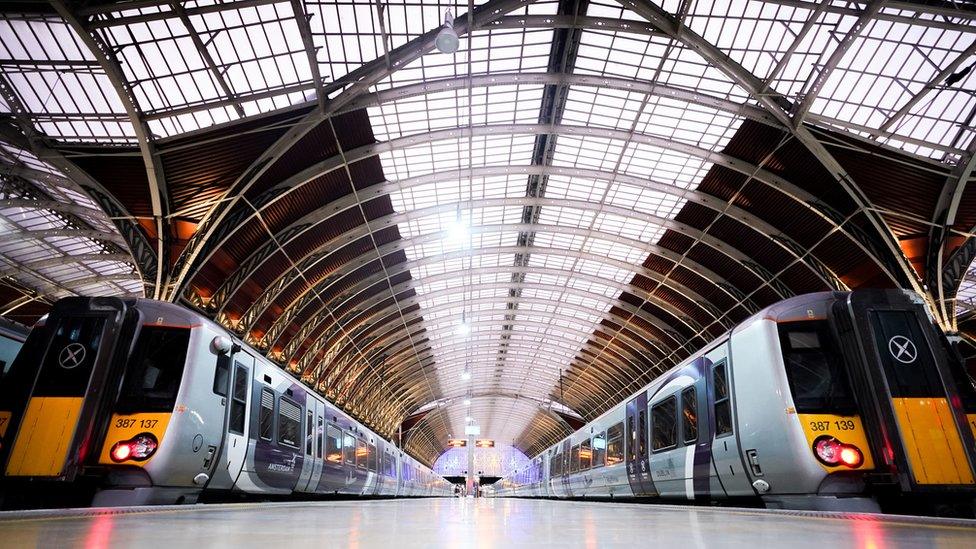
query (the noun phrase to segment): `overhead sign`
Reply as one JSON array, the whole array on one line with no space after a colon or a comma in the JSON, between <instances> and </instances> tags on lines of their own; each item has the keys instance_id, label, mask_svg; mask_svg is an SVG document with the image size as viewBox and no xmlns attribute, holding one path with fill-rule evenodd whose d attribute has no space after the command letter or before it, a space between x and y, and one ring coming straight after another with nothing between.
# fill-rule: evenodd
<instances>
[{"instance_id":1,"label":"overhead sign","mask_svg":"<svg viewBox=\"0 0 976 549\"><path fill-rule=\"evenodd\" d=\"M475 436L480 435L480 426L476 425L465 425L465 434L471 436Z\"/></svg>"},{"instance_id":2,"label":"overhead sign","mask_svg":"<svg viewBox=\"0 0 976 549\"><path fill-rule=\"evenodd\" d=\"M494 448L494 440L488 439L477 439L474 445L478 448Z\"/></svg>"},{"instance_id":3,"label":"overhead sign","mask_svg":"<svg viewBox=\"0 0 976 549\"><path fill-rule=\"evenodd\" d=\"M448 442L448 446L456 448L466 447L466 440L464 439L449 439Z\"/></svg>"}]
</instances>

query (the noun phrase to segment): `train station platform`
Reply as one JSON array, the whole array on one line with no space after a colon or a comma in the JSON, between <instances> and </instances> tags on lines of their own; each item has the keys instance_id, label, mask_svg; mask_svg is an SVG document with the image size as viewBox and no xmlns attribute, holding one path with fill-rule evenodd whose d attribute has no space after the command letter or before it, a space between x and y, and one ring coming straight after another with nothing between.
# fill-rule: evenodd
<instances>
[{"instance_id":1,"label":"train station platform","mask_svg":"<svg viewBox=\"0 0 976 549\"><path fill-rule=\"evenodd\" d=\"M635 547L652 546L673 548L702 547L853 547L876 548L899 547L973 547L976 540L976 521L818 512L793 512L637 504L504 499L442 499L267 503L17 512L0 513L0 547L178 547L277 547L281 546L383 548L438 547Z\"/></svg>"}]
</instances>

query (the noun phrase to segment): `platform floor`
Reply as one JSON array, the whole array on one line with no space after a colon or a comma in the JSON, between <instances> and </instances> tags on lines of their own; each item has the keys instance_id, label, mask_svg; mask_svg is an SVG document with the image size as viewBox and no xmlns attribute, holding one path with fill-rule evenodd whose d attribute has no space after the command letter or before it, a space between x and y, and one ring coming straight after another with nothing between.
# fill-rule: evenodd
<instances>
[{"instance_id":1,"label":"platform floor","mask_svg":"<svg viewBox=\"0 0 976 549\"><path fill-rule=\"evenodd\" d=\"M668 549L703 547L858 547L877 549L892 547L976 547L976 521L952 521L822 513L793 513L746 510L607 503L500 499L466 499L446 498L422 500L346 501L307 503L277 503L141 508L0 513L0 547L112 547L139 548L212 547L338 547L406 549L412 547L587 547L661 547Z\"/></svg>"}]
</instances>

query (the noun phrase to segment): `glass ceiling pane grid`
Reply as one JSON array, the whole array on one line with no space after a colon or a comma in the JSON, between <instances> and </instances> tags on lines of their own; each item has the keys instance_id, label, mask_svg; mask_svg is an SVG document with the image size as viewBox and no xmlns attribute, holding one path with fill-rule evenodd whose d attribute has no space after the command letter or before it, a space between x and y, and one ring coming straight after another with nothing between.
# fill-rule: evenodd
<instances>
[{"instance_id":1,"label":"glass ceiling pane grid","mask_svg":"<svg viewBox=\"0 0 976 549\"><path fill-rule=\"evenodd\" d=\"M422 184L400 189L390 194L394 209L398 212L407 212L442 204L462 203L465 201L498 198L512 198L525 196L526 178L524 174L512 175L469 177L459 181L441 181ZM455 220L456 212L451 220ZM469 217L471 212L467 210Z\"/></svg>"},{"instance_id":2,"label":"glass ceiling pane grid","mask_svg":"<svg viewBox=\"0 0 976 549\"><path fill-rule=\"evenodd\" d=\"M511 85L473 88L469 94L468 89L452 89L389 102L367 109L375 136L381 142L407 135L422 133L443 129L494 124L537 123L544 87L537 85Z\"/></svg>"},{"instance_id":3,"label":"glass ceiling pane grid","mask_svg":"<svg viewBox=\"0 0 976 549\"><path fill-rule=\"evenodd\" d=\"M527 72L545 72L548 66L549 56L553 33L551 29L524 28L520 29L493 29L476 31L469 37L461 37L459 50L453 56L435 52L421 57L407 64L374 86L377 90L447 78L493 74Z\"/></svg>"},{"instance_id":4,"label":"glass ceiling pane grid","mask_svg":"<svg viewBox=\"0 0 976 549\"><path fill-rule=\"evenodd\" d=\"M470 139L466 138L442 140L399 149L381 154L380 158L386 177L390 180L398 180L442 171L462 169L470 167L526 165L530 163L534 141L534 135L508 135L477 136Z\"/></svg>"},{"instance_id":5,"label":"glass ceiling pane grid","mask_svg":"<svg viewBox=\"0 0 976 549\"><path fill-rule=\"evenodd\" d=\"M783 5L755 0L700 0L690 4L683 21L690 28L726 53L735 61L760 78L767 78L788 50L811 14L814 6ZM808 64L796 65L789 78L778 82L783 86L802 85L812 66ZM826 27L836 22L838 16L832 16L819 24ZM800 55L810 55L812 51L804 50ZM826 44L819 44L821 48Z\"/></svg>"},{"instance_id":6,"label":"glass ceiling pane grid","mask_svg":"<svg viewBox=\"0 0 976 549\"><path fill-rule=\"evenodd\" d=\"M810 111L828 118L877 129L915 94L923 90L943 68L955 60L976 38L962 31L911 25L876 19L868 25L827 80ZM963 132L963 139L959 140L959 122L969 115L976 101L970 91L976 79L971 73L949 89L941 88L932 91L904 117L888 129L898 135L947 147L963 148L972 131ZM897 137L882 140L916 154L941 157L944 151L920 145L900 142Z\"/></svg>"},{"instance_id":7,"label":"glass ceiling pane grid","mask_svg":"<svg viewBox=\"0 0 976 549\"><path fill-rule=\"evenodd\" d=\"M582 34L574 73L617 77L657 82L743 103L750 99L749 93L732 82L718 69L714 67L689 48L676 44L668 50L669 39L660 35L647 36L629 33L586 30ZM657 74L659 67L662 74Z\"/></svg>"},{"instance_id":8,"label":"glass ceiling pane grid","mask_svg":"<svg viewBox=\"0 0 976 549\"><path fill-rule=\"evenodd\" d=\"M71 236L43 236L41 231L71 229L78 223L70 222L58 212L42 208L22 207L0 208L0 234L20 233L15 238L0 242L0 258L12 266L11 275L25 285L39 290L42 295L58 298L71 294L61 291L50 294L50 283L67 284L84 279L92 279L92 283L72 289L77 293L87 295L142 295L143 288L138 274L129 261L87 259L83 261L73 261L70 257L82 254L101 254L108 251L103 244L87 237ZM0 175L0 199L36 200L43 197L38 189L54 201L77 206L90 206L90 212L75 214L94 229L102 231L107 235L117 235L117 229L86 195L68 187L54 184L41 177L15 179ZM7 162L30 168L59 177L64 177L60 172L27 151L5 144L1 148ZM131 275L131 280L98 280L98 276ZM36 262L63 259L64 261L45 266Z\"/></svg>"},{"instance_id":9,"label":"glass ceiling pane grid","mask_svg":"<svg viewBox=\"0 0 976 549\"><path fill-rule=\"evenodd\" d=\"M312 97L309 61L290 2L280 2L236 8L229 5L220 10L204 13L195 12L193 3L185 5L189 28L175 11L166 11L164 16L154 20L130 22L97 30L100 37L115 51L124 75L141 110L161 115L174 109L190 109L194 111L149 121L151 131L160 136L169 136L236 119L241 117L228 100L238 100L246 116L283 108ZM216 66L212 68L190 34L195 33ZM259 99L248 97L257 93L263 94Z\"/></svg>"},{"instance_id":10,"label":"glass ceiling pane grid","mask_svg":"<svg viewBox=\"0 0 976 549\"><path fill-rule=\"evenodd\" d=\"M0 67L4 77L8 80L37 130L54 139L66 142L97 142L107 144L131 144L135 139L134 131L115 90L101 68L67 24L58 18L39 15L13 17L0 13L0 57L4 60Z\"/></svg>"}]
</instances>

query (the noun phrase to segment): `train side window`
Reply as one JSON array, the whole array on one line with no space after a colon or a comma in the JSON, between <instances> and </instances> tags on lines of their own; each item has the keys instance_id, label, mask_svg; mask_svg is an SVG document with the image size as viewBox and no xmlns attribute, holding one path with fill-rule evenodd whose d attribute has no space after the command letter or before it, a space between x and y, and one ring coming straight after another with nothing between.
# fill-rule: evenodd
<instances>
[{"instance_id":1,"label":"train side window","mask_svg":"<svg viewBox=\"0 0 976 549\"><path fill-rule=\"evenodd\" d=\"M368 450L364 441L357 439L356 444L356 466L359 468L365 469L367 465Z\"/></svg>"},{"instance_id":2,"label":"train side window","mask_svg":"<svg viewBox=\"0 0 976 549\"><path fill-rule=\"evenodd\" d=\"M306 411L306 425L305 448L305 454L310 456L313 454L314 440L315 440L313 435L314 431L313 411L310 409Z\"/></svg>"},{"instance_id":3,"label":"train side window","mask_svg":"<svg viewBox=\"0 0 976 549\"><path fill-rule=\"evenodd\" d=\"M726 436L733 433L730 395L726 363L724 360L713 366L712 377L714 386L715 398L714 408L715 426L716 437Z\"/></svg>"},{"instance_id":4,"label":"train side window","mask_svg":"<svg viewBox=\"0 0 976 549\"><path fill-rule=\"evenodd\" d=\"M283 396L279 400L279 410L278 419L279 423L278 432L278 441L282 444L296 448L299 448L299 440L301 429L301 408L297 403Z\"/></svg>"},{"instance_id":5,"label":"train side window","mask_svg":"<svg viewBox=\"0 0 976 549\"><path fill-rule=\"evenodd\" d=\"M638 432L639 436L638 445L639 456L646 456L647 452L647 428L648 424L647 419L647 412L644 408L639 411Z\"/></svg>"},{"instance_id":6,"label":"train side window","mask_svg":"<svg viewBox=\"0 0 976 549\"><path fill-rule=\"evenodd\" d=\"M570 464L569 473L575 473L580 470L580 446L576 445L571 448L570 459Z\"/></svg>"},{"instance_id":7,"label":"train side window","mask_svg":"<svg viewBox=\"0 0 976 549\"><path fill-rule=\"evenodd\" d=\"M636 450L637 435L634 424L634 419L632 415L628 415L627 420L627 451L628 463L636 460L635 450Z\"/></svg>"},{"instance_id":8,"label":"train side window","mask_svg":"<svg viewBox=\"0 0 976 549\"><path fill-rule=\"evenodd\" d=\"M226 390L230 371L230 358L226 356L222 355L217 358L212 392L218 395L225 397L227 396Z\"/></svg>"},{"instance_id":9,"label":"train side window","mask_svg":"<svg viewBox=\"0 0 976 549\"><path fill-rule=\"evenodd\" d=\"M580 471L585 471L591 468L593 452L592 451L590 438L583 441L582 440L579 451L579 467Z\"/></svg>"},{"instance_id":10,"label":"train side window","mask_svg":"<svg viewBox=\"0 0 976 549\"><path fill-rule=\"evenodd\" d=\"M262 389L260 406L259 421L259 434L261 439L270 441L273 440L274 416L274 395L271 389Z\"/></svg>"},{"instance_id":11,"label":"train side window","mask_svg":"<svg viewBox=\"0 0 976 549\"><path fill-rule=\"evenodd\" d=\"M377 472L377 462L376 447L372 444L368 444L367 469L373 472Z\"/></svg>"},{"instance_id":12,"label":"train side window","mask_svg":"<svg viewBox=\"0 0 976 549\"><path fill-rule=\"evenodd\" d=\"M343 448L342 443L343 435L341 430L329 424L326 429L326 461L335 464L341 464L343 460Z\"/></svg>"},{"instance_id":13,"label":"train side window","mask_svg":"<svg viewBox=\"0 0 976 549\"><path fill-rule=\"evenodd\" d=\"M671 396L653 406L651 411L652 417L652 451L657 452L673 448L677 445L677 439L676 396Z\"/></svg>"},{"instance_id":14,"label":"train side window","mask_svg":"<svg viewBox=\"0 0 976 549\"><path fill-rule=\"evenodd\" d=\"M249 376L248 369L239 363L235 363L235 374L232 398L231 403L229 425L229 431L238 434L244 435L246 408Z\"/></svg>"},{"instance_id":15,"label":"train side window","mask_svg":"<svg viewBox=\"0 0 976 549\"><path fill-rule=\"evenodd\" d=\"M317 427L316 431L317 439L317 443L316 458L321 459L323 454L324 438L324 420L322 417L318 417L317 422Z\"/></svg>"},{"instance_id":16,"label":"train side window","mask_svg":"<svg viewBox=\"0 0 976 549\"><path fill-rule=\"evenodd\" d=\"M609 467L624 461L624 455L623 424L619 423L607 429L607 438L606 463Z\"/></svg>"},{"instance_id":17,"label":"train side window","mask_svg":"<svg viewBox=\"0 0 976 549\"><path fill-rule=\"evenodd\" d=\"M607 447L607 440L605 431L595 435L592 441L592 448L593 452L592 465L593 468L603 467L606 463Z\"/></svg>"},{"instance_id":18,"label":"train side window","mask_svg":"<svg viewBox=\"0 0 976 549\"><path fill-rule=\"evenodd\" d=\"M686 444L695 442L698 438L698 430L697 395L695 387L689 387L681 392L682 408L682 422L683 442Z\"/></svg>"},{"instance_id":19,"label":"train side window","mask_svg":"<svg viewBox=\"0 0 976 549\"><path fill-rule=\"evenodd\" d=\"M351 433L345 432L343 439L343 448L344 462L345 464L355 466L356 464L356 438Z\"/></svg>"}]
</instances>

